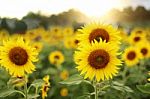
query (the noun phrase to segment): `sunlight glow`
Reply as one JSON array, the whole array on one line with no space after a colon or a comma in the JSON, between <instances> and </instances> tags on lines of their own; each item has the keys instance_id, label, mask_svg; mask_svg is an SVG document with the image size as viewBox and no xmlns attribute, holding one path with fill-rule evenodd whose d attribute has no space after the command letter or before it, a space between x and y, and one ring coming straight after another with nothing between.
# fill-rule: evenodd
<instances>
[{"instance_id":1,"label":"sunlight glow","mask_svg":"<svg viewBox=\"0 0 150 99\"><path fill-rule=\"evenodd\" d=\"M106 12L115 7L116 8L121 8L123 5L123 3L121 3L122 0L88 0L3 0L1 4L0 5L0 13L1 17L15 17L20 18L27 14L29 12L36 12L40 11L40 12L45 14L48 15L53 14L57 14L61 12L66 11L72 8L76 9L82 12L91 17L99 17L105 14Z\"/></svg>"}]
</instances>

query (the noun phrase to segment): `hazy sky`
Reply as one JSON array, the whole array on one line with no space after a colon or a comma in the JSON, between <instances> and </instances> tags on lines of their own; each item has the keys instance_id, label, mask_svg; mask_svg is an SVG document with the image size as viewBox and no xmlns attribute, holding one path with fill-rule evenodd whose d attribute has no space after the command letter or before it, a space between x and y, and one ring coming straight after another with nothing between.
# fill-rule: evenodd
<instances>
[{"instance_id":1,"label":"hazy sky","mask_svg":"<svg viewBox=\"0 0 150 99\"><path fill-rule=\"evenodd\" d=\"M130 6L130 5L134 7L138 5L142 5L146 7L146 8L150 8L150 0L0 0L0 16L3 17L15 17L20 18L27 14L27 13L33 11L31 12L36 12L40 11L42 13L46 15L55 14L65 11L72 8L79 10L87 15L93 17L91 16L95 16L97 17L102 15L107 12L111 9L113 8L117 8L121 9L126 6Z\"/></svg>"}]
</instances>

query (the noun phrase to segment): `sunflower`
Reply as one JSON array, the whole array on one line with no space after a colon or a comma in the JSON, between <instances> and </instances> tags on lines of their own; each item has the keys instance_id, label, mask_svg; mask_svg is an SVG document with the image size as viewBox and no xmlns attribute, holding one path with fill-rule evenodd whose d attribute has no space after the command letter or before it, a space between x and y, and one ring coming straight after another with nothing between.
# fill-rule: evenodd
<instances>
[{"instance_id":1,"label":"sunflower","mask_svg":"<svg viewBox=\"0 0 150 99\"><path fill-rule=\"evenodd\" d=\"M66 36L70 36L74 33L74 29L71 27L66 27L64 28L63 29L63 34L66 38Z\"/></svg>"},{"instance_id":2,"label":"sunflower","mask_svg":"<svg viewBox=\"0 0 150 99\"><path fill-rule=\"evenodd\" d=\"M43 79L44 83L43 83L42 87L41 91L42 89L42 99L46 99L44 98L47 97L47 93L49 89L50 85L49 79L50 79L49 75L45 76Z\"/></svg>"},{"instance_id":3,"label":"sunflower","mask_svg":"<svg viewBox=\"0 0 150 99\"><path fill-rule=\"evenodd\" d=\"M106 40L106 42L113 42L115 44L121 43L120 42L121 39L119 33L120 35L119 31L116 31L118 30L114 28L110 25L108 25L97 23L92 23L88 24L83 27L81 28L83 29L79 29L79 33L80 32L78 35L79 41L84 44L92 44L90 43L94 41L94 39L99 42L100 41L100 37L103 41Z\"/></svg>"},{"instance_id":4,"label":"sunflower","mask_svg":"<svg viewBox=\"0 0 150 99\"><path fill-rule=\"evenodd\" d=\"M140 52L137 48L133 47L128 47L130 48L125 49L124 54L123 52L122 59L126 62L124 63L128 66L132 66L137 64L138 63L140 58L142 58L142 56Z\"/></svg>"},{"instance_id":5,"label":"sunflower","mask_svg":"<svg viewBox=\"0 0 150 99\"><path fill-rule=\"evenodd\" d=\"M69 76L69 72L67 70L63 70L60 74L60 78L63 80L66 80Z\"/></svg>"},{"instance_id":6,"label":"sunflower","mask_svg":"<svg viewBox=\"0 0 150 99\"><path fill-rule=\"evenodd\" d=\"M119 67L117 66L121 65L121 61L117 58L117 55L120 53L117 53L118 49L118 47L117 45L113 45L109 43L105 43L107 42L105 40L103 43L101 38L99 43L95 40L93 44L92 42L92 46L88 45L83 46L79 48L78 47L78 51L76 51L74 57L75 61L78 66L76 68L79 70L77 71L81 71L81 75L84 74L85 74L84 78L90 78L91 81L94 77L95 77L97 81L104 80L108 80L117 74L118 72Z\"/></svg>"},{"instance_id":7,"label":"sunflower","mask_svg":"<svg viewBox=\"0 0 150 99\"><path fill-rule=\"evenodd\" d=\"M68 95L68 89L66 88L62 88L60 91L60 95L64 97Z\"/></svg>"},{"instance_id":8,"label":"sunflower","mask_svg":"<svg viewBox=\"0 0 150 99\"><path fill-rule=\"evenodd\" d=\"M144 40L145 40L145 34L131 34L129 37L129 42L131 45L135 45Z\"/></svg>"},{"instance_id":9,"label":"sunflower","mask_svg":"<svg viewBox=\"0 0 150 99\"><path fill-rule=\"evenodd\" d=\"M43 46L42 42L33 42L32 45L35 49L36 48L37 51L40 52L42 50Z\"/></svg>"},{"instance_id":10,"label":"sunflower","mask_svg":"<svg viewBox=\"0 0 150 99\"><path fill-rule=\"evenodd\" d=\"M63 63L64 61L64 56L61 51L55 51L49 54L49 59L50 63L58 66L59 65Z\"/></svg>"},{"instance_id":11,"label":"sunflower","mask_svg":"<svg viewBox=\"0 0 150 99\"><path fill-rule=\"evenodd\" d=\"M67 37L65 38L64 38L63 42L65 47L68 49L74 48L73 47L73 39L71 37Z\"/></svg>"},{"instance_id":12,"label":"sunflower","mask_svg":"<svg viewBox=\"0 0 150 99\"><path fill-rule=\"evenodd\" d=\"M148 41L144 40L145 41L141 41L137 46L139 49L141 53L143 58L150 58L150 43L149 45Z\"/></svg>"},{"instance_id":13,"label":"sunflower","mask_svg":"<svg viewBox=\"0 0 150 99\"><path fill-rule=\"evenodd\" d=\"M22 77L23 76L27 73L32 73L35 69L35 67L32 62L36 62L37 60L37 58L36 58L38 54L35 48L32 48L29 44L29 42L24 42L23 38L22 37L18 37L18 39L16 40L9 39L9 40L3 42L3 47L2 45L0 49L1 51L0 62L2 66L3 66L9 71L10 75L18 77Z\"/></svg>"},{"instance_id":14,"label":"sunflower","mask_svg":"<svg viewBox=\"0 0 150 99\"><path fill-rule=\"evenodd\" d=\"M144 28L140 27L135 27L131 32L131 34L135 34L133 35L138 34L145 34L146 32L146 30Z\"/></svg>"}]
</instances>

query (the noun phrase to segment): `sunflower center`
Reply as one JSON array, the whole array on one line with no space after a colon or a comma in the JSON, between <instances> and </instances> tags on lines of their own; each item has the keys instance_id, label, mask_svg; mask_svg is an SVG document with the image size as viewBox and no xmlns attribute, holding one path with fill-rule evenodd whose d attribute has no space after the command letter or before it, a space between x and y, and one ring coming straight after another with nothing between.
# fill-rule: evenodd
<instances>
[{"instance_id":1,"label":"sunflower center","mask_svg":"<svg viewBox=\"0 0 150 99\"><path fill-rule=\"evenodd\" d=\"M74 41L76 45L77 44L79 43L79 40L76 40Z\"/></svg>"},{"instance_id":2,"label":"sunflower center","mask_svg":"<svg viewBox=\"0 0 150 99\"><path fill-rule=\"evenodd\" d=\"M128 53L127 57L129 60L133 60L136 56L136 53L133 51L132 51Z\"/></svg>"},{"instance_id":3,"label":"sunflower center","mask_svg":"<svg viewBox=\"0 0 150 99\"><path fill-rule=\"evenodd\" d=\"M93 40L94 42L94 39L99 42L100 41L100 37L104 42L105 39L107 43L109 40L109 35L107 31L103 29L102 29L99 28L94 30L90 33L89 38L90 44Z\"/></svg>"},{"instance_id":4,"label":"sunflower center","mask_svg":"<svg viewBox=\"0 0 150 99\"><path fill-rule=\"evenodd\" d=\"M142 33L142 31L140 30L135 33Z\"/></svg>"},{"instance_id":5,"label":"sunflower center","mask_svg":"<svg viewBox=\"0 0 150 99\"><path fill-rule=\"evenodd\" d=\"M57 55L54 56L55 59L59 59L59 56Z\"/></svg>"},{"instance_id":6,"label":"sunflower center","mask_svg":"<svg viewBox=\"0 0 150 99\"><path fill-rule=\"evenodd\" d=\"M20 66L26 64L26 63L28 59L28 54L27 53L23 48L19 47L15 47L11 49L9 53L9 58L11 61L12 62L15 64Z\"/></svg>"},{"instance_id":7,"label":"sunflower center","mask_svg":"<svg viewBox=\"0 0 150 99\"><path fill-rule=\"evenodd\" d=\"M138 42L140 39L140 37L135 37L134 40L136 42Z\"/></svg>"},{"instance_id":8,"label":"sunflower center","mask_svg":"<svg viewBox=\"0 0 150 99\"><path fill-rule=\"evenodd\" d=\"M148 51L146 48L142 48L141 51L142 54L145 55L149 52Z\"/></svg>"},{"instance_id":9,"label":"sunflower center","mask_svg":"<svg viewBox=\"0 0 150 99\"><path fill-rule=\"evenodd\" d=\"M88 58L88 61L91 66L96 69L98 69L106 67L107 63L108 65L109 59L110 58L108 53L104 50L102 49L98 49L100 50L96 50L92 52L91 52Z\"/></svg>"}]
</instances>

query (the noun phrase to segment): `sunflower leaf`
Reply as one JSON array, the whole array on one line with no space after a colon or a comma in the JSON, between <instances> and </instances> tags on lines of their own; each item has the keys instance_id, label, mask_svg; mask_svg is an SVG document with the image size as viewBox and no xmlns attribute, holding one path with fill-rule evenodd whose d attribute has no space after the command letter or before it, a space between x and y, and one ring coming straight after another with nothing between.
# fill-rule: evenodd
<instances>
[{"instance_id":1,"label":"sunflower leaf","mask_svg":"<svg viewBox=\"0 0 150 99\"><path fill-rule=\"evenodd\" d=\"M16 93L20 92L11 88L6 88L1 90L0 91L0 97L5 97L10 96L8 95L15 93Z\"/></svg>"},{"instance_id":2,"label":"sunflower leaf","mask_svg":"<svg viewBox=\"0 0 150 99\"><path fill-rule=\"evenodd\" d=\"M141 92L145 93L150 94L150 83L148 83L144 85L138 85L136 86L138 90L139 89Z\"/></svg>"},{"instance_id":3,"label":"sunflower leaf","mask_svg":"<svg viewBox=\"0 0 150 99\"><path fill-rule=\"evenodd\" d=\"M31 86L38 87L42 86L44 82L42 79L37 79L35 80L34 80L32 84L31 85Z\"/></svg>"},{"instance_id":4,"label":"sunflower leaf","mask_svg":"<svg viewBox=\"0 0 150 99\"><path fill-rule=\"evenodd\" d=\"M35 94L28 94L28 98L31 99L39 97L41 95Z\"/></svg>"},{"instance_id":5,"label":"sunflower leaf","mask_svg":"<svg viewBox=\"0 0 150 99\"><path fill-rule=\"evenodd\" d=\"M74 85L79 84L84 81L83 77L78 74L74 74L76 75L73 75L66 80L59 83L61 83L61 84Z\"/></svg>"}]
</instances>

